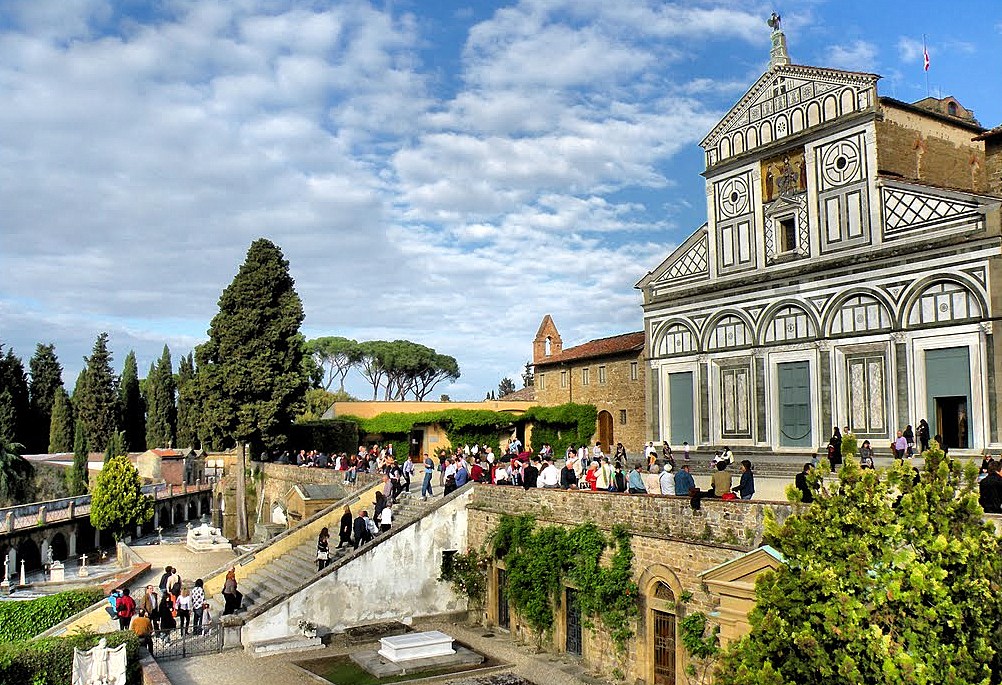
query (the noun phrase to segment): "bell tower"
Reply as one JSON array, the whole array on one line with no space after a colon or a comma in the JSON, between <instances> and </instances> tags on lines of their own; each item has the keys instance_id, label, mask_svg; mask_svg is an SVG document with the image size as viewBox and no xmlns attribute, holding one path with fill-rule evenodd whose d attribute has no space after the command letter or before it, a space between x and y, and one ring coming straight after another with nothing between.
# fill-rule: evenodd
<instances>
[{"instance_id":1,"label":"bell tower","mask_svg":"<svg viewBox=\"0 0 1002 685\"><path fill-rule=\"evenodd\" d=\"M533 342L533 363L536 364L541 362L552 356L559 355L562 350L562 340L550 315L548 313L544 317L537 331L536 337Z\"/></svg>"}]
</instances>

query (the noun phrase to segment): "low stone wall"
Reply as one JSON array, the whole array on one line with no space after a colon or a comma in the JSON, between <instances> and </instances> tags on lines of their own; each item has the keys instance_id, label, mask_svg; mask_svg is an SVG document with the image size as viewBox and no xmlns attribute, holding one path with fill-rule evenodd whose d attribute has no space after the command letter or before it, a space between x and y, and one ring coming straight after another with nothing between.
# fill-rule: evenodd
<instances>
[{"instance_id":1,"label":"low stone wall","mask_svg":"<svg viewBox=\"0 0 1002 685\"><path fill-rule=\"evenodd\" d=\"M765 513L769 509L780 523L792 512L795 505L785 502L703 499L701 510L692 510L689 497L682 497L549 489L524 489L516 487L477 484L469 506L486 514L485 523L493 530L493 519L503 514L513 515L531 513L541 520L568 525L593 522L601 528L610 529L617 524L623 524L634 533L695 542L726 545L738 550L749 550L761 544ZM471 534L470 545L476 547L483 543L484 528L475 528Z\"/></svg>"}]
</instances>

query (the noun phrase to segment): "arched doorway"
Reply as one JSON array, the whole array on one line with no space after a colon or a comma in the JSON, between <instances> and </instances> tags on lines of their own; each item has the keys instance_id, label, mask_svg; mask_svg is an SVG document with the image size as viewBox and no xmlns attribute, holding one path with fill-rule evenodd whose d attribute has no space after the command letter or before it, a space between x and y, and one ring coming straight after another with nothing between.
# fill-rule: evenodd
<instances>
[{"instance_id":1,"label":"arched doorway","mask_svg":"<svg viewBox=\"0 0 1002 685\"><path fill-rule=\"evenodd\" d=\"M193 520L197 519L196 506L196 499L189 499L187 505L186 509L187 513L186 520Z\"/></svg>"},{"instance_id":2,"label":"arched doorway","mask_svg":"<svg viewBox=\"0 0 1002 685\"><path fill-rule=\"evenodd\" d=\"M676 685L678 665L677 652L677 597L669 585L660 579L649 584L647 593L648 631L648 643L650 647L650 667L653 672L651 682L655 685Z\"/></svg>"},{"instance_id":3,"label":"arched doorway","mask_svg":"<svg viewBox=\"0 0 1002 685\"><path fill-rule=\"evenodd\" d=\"M614 439L613 422L613 418L610 412L604 410L598 413L598 440L601 444L604 452L608 454L613 454L615 445Z\"/></svg>"},{"instance_id":4,"label":"arched doorway","mask_svg":"<svg viewBox=\"0 0 1002 685\"><path fill-rule=\"evenodd\" d=\"M65 561L68 556L68 546L65 536L61 533L56 533L52 539L50 548L53 561Z\"/></svg>"},{"instance_id":5,"label":"arched doorway","mask_svg":"<svg viewBox=\"0 0 1002 685\"><path fill-rule=\"evenodd\" d=\"M35 542L29 538L20 541L16 549L18 564L23 560L26 571L34 571L42 568L40 549ZM15 570L19 572L19 569L12 569L12 574Z\"/></svg>"}]
</instances>

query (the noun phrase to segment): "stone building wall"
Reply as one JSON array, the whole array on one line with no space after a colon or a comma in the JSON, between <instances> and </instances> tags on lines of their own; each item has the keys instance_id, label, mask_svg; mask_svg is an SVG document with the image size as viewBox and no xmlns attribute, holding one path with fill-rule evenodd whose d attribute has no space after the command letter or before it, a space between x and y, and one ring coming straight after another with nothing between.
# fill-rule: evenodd
<instances>
[{"instance_id":1,"label":"stone building wall","mask_svg":"<svg viewBox=\"0 0 1002 685\"><path fill-rule=\"evenodd\" d=\"M646 365L641 353L627 357L611 358L594 358L554 364L537 366L535 376L536 403L545 406L553 406L570 402L595 405L599 412L606 411L611 415L613 428L611 445L621 441L632 456L639 456L647 439L646 430L645 391ZM605 383L599 383L599 367L605 367ZM583 369L588 369L589 383L585 386L582 382ZM561 372L567 372L566 386L561 385ZM598 439L598 425L591 440L592 444ZM626 423L622 423L622 411L626 412ZM633 379L633 367L636 363L636 380ZM604 444L605 451L610 452L609 447Z\"/></svg>"},{"instance_id":2,"label":"stone building wall","mask_svg":"<svg viewBox=\"0 0 1002 685\"><path fill-rule=\"evenodd\" d=\"M717 600L704 587L700 574L745 553L761 543L765 512L769 510L782 522L794 507L788 503L705 500L700 511L692 511L687 497L643 496L581 491L538 490L476 485L469 503L468 544L471 550L485 546L503 514L533 513L540 525L554 524L571 527L584 522L593 522L606 531L622 523L632 532L634 578L638 585L640 610L633 638L625 654L618 655L600 625L596 631L583 630L582 657L590 668L608 678L622 677L627 682L654 682L654 610L675 616L676 626L687 611L714 612ZM498 624L497 567L489 572L488 592L482 619L487 626ZM552 634L545 638L545 648L558 652L566 651L567 623L563 601ZM511 633L528 642L535 640L531 630L513 612L510 624ZM684 651L676 634L676 682L684 682ZM666 598L661 583L669 588L675 601ZM685 592L693 596L687 604L680 603Z\"/></svg>"},{"instance_id":3,"label":"stone building wall","mask_svg":"<svg viewBox=\"0 0 1002 685\"><path fill-rule=\"evenodd\" d=\"M937 186L982 193L988 190L983 143L971 141L976 133L967 127L952 125L934 118L884 104L883 110L885 117L876 121L878 172Z\"/></svg>"}]
</instances>

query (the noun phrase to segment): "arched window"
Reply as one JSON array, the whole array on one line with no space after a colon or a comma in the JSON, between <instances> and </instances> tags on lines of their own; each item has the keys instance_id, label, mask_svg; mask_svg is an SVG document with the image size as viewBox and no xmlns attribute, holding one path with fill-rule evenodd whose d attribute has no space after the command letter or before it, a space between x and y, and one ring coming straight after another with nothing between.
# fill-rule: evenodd
<instances>
[{"instance_id":1,"label":"arched window","mask_svg":"<svg viewBox=\"0 0 1002 685\"><path fill-rule=\"evenodd\" d=\"M964 285L950 281L941 281L933 284L924 289L912 305L907 318L909 326L931 325L938 323L980 319L983 314L981 305L976 296Z\"/></svg>"},{"instance_id":2,"label":"arched window","mask_svg":"<svg viewBox=\"0 0 1002 685\"><path fill-rule=\"evenodd\" d=\"M782 307L776 311L766 325L763 331L763 343L778 343L815 338L817 333L814 322L804 309L794 305Z\"/></svg>"},{"instance_id":3,"label":"arched window","mask_svg":"<svg viewBox=\"0 0 1002 685\"><path fill-rule=\"evenodd\" d=\"M669 324L660 334L655 347L654 357L662 357L694 353L697 347L695 337L688 327L680 323Z\"/></svg>"},{"instance_id":4,"label":"arched window","mask_svg":"<svg viewBox=\"0 0 1002 685\"><path fill-rule=\"evenodd\" d=\"M717 321L708 338L707 350L719 350L747 346L752 344L752 336L745 322L739 317L732 315L726 315Z\"/></svg>"},{"instance_id":5,"label":"arched window","mask_svg":"<svg viewBox=\"0 0 1002 685\"><path fill-rule=\"evenodd\" d=\"M858 333L885 331L892 328L892 321L891 316L885 305L874 297L867 295L857 295L849 298L842 302L832 316L830 327L831 335L844 335Z\"/></svg>"}]
</instances>

